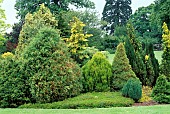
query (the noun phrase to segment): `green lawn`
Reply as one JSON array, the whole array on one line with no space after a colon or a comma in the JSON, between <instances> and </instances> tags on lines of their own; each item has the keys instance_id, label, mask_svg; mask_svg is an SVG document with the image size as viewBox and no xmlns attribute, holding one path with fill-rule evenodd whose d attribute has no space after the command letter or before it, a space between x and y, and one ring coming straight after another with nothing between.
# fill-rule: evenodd
<instances>
[{"instance_id":1,"label":"green lawn","mask_svg":"<svg viewBox=\"0 0 170 114\"><path fill-rule=\"evenodd\" d=\"M163 52L163 51L154 51L156 59L157 58L160 64L161 61Z\"/></svg>"},{"instance_id":2,"label":"green lawn","mask_svg":"<svg viewBox=\"0 0 170 114\"><path fill-rule=\"evenodd\" d=\"M154 51L155 55L155 56L158 60L159 64L161 62L163 51ZM108 57L109 62L112 64L114 56L114 54L109 54Z\"/></svg>"},{"instance_id":3,"label":"green lawn","mask_svg":"<svg viewBox=\"0 0 170 114\"><path fill-rule=\"evenodd\" d=\"M112 64L114 56L116 55L114 54L109 54L108 57L109 62Z\"/></svg>"},{"instance_id":4,"label":"green lawn","mask_svg":"<svg viewBox=\"0 0 170 114\"><path fill-rule=\"evenodd\" d=\"M0 109L0 114L170 114L170 105L159 105L155 106L151 106L135 107L122 107L106 108L90 109Z\"/></svg>"}]
</instances>

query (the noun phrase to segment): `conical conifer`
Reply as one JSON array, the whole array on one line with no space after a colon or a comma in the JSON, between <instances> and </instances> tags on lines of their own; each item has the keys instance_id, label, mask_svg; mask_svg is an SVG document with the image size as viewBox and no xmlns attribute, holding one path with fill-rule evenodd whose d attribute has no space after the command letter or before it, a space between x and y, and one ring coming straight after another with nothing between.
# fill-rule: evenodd
<instances>
[{"instance_id":1,"label":"conical conifer","mask_svg":"<svg viewBox=\"0 0 170 114\"><path fill-rule=\"evenodd\" d=\"M118 90L122 89L124 85L128 80L130 78L136 78L136 76L134 72L133 72L130 63L129 65L129 61L125 52L125 49L123 43L120 43L117 47L117 48L113 62L112 67L112 72L113 74L111 80L111 88L112 92L114 90Z\"/></svg>"}]
</instances>

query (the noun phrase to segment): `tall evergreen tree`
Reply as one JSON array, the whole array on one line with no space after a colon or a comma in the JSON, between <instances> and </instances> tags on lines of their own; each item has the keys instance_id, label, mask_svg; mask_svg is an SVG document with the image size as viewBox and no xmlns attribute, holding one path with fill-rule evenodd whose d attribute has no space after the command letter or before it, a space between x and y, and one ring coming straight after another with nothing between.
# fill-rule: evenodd
<instances>
[{"instance_id":1,"label":"tall evergreen tree","mask_svg":"<svg viewBox=\"0 0 170 114\"><path fill-rule=\"evenodd\" d=\"M149 43L146 43L145 46L145 63L146 67L147 77L150 81L150 84L148 85L153 86L156 84L156 81L159 75L159 65L158 61L155 57L154 51L153 48L153 44Z\"/></svg>"},{"instance_id":2,"label":"tall evergreen tree","mask_svg":"<svg viewBox=\"0 0 170 114\"><path fill-rule=\"evenodd\" d=\"M164 34L162 35L163 39L163 43L164 49L162 57L162 61L160 67L161 74L165 75L167 78L169 82L170 80L170 29L169 31L168 27L166 23L164 23L162 29L163 27L163 30Z\"/></svg>"},{"instance_id":3,"label":"tall evergreen tree","mask_svg":"<svg viewBox=\"0 0 170 114\"><path fill-rule=\"evenodd\" d=\"M145 85L146 71L146 70L144 62L144 55L142 49L142 47L138 40L136 38L135 31L131 23L128 23L127 26L127 30L128 38L130 38L126 41L125 46L126 44L125 48L126 46L126 53L129 60L133 70L138 78L139 78L143 85L144 83Z\"/></svg>"},{"instance_id":4,"label":"tall evergreen tree","mask_svg":"<svg viewBox=\"0 0 170 114\"><path fill-rule=\"evenodd\" d=\"M127 21L132 13L132 10L130 4L131 6L131 0L106 0L106 3L104 7L102 15L103 15L102 20L106 21L107 22L109 23L105 26L102 28L104 29L110 33L110 34L114 33L114 30L116 26L118 26L125 25Z\"/></svg>"}]
</instances>

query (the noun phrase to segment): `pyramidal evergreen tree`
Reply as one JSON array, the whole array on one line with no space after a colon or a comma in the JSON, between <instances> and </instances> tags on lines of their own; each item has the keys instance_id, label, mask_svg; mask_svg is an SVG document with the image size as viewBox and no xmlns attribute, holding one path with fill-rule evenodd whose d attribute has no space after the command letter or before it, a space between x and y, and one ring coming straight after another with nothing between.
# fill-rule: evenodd
<instances>
[{"instance_id":1,"label":"pyramidal evergreen tree","mask_svg":"<svg viewBox=\"0 0 170 114\"><path fill-rule=\"evenodd\" d=\"M164 50L163 49L162 61L160 67L160 73L166 76L169 82L170 80L170 30L168 28L166 23L164 23L162 29L163 27L163 33L162 37Z\"/></svg>"},{"instance_id":2,"label":"pyramidal evergreen tree","mask_svg":"<svg viewBox=\"0 0 170 114\"><path fill-rule=\"evenodd\" d=\"M157 80L154 88L153 89L151 96L152 96L154 100L160 103L165 103L169 104L170 102L170 85L166 77L167 76L161 75L160 75Z\"/></svg>"},{"instance_id":3,"label":"pyramidal evergreen tree","mask_svg":"<svg viewBox=\"0 0 170 114\"><path fill-rule=\"evenodd\" d=\"M70 54L65 43L61 41L59 36L56 30L52 28L46 27L43 28L39 30L39 31L31 41L28 46L24 49L22 54L20 58L24 59L23 60L23 65L25 69L25 74L28 78L29 76L29 81L28 85L30 86L30 91L32 98L35 102L42 103L52 102L62 100L69 97L75 96L79 94L82 88L81 73L80 67L70 58Z\"/></svg>"},{"instance_id":4,"label":"pyramidal evergreen tree","mask_svg":"<svg viewBox=\"0 0 170 114\"><path fill-rule=\"evenodd\" d=\"M132 10L130 4L131 6L131 0L105 0L106 2L106 3L104 7L102 15L103 15L102 17L102 21L103 20L107 22L109 23L105 26L102 28L104 29L110 33L111 34L113 34L116 26L120 26L125 25L127 21L132 13Z\"/></svg>"},{"instance_id":5,"label":"pyramidal evergreen tree","mask_svg":"<svg viewBox=\"0 0 170 114\"><path fill-rule=\"evenodd\" d=\"M111 85L110 83L111 88L111 91L118 90L122 89L124 85L125 84L126 84L129 78L137 78L131 67L131 64L130 66L129 61L127 57L123 43L120 43L117 47L117 48L113 62L112 67L112 74L113 74L110 80L111 80Z\"/></svg>"},{"instance_id":6,"label":"pyramidal evergreen tree","mask_svg":"<svg viewBox=\"0 0 170 114\"><path fill-rule=\"evenodd\" d=\"M23 49L29 44L33 37L37 34L39 30L45 26L51 27L56 29L57 31L56 27L58 26L58 22L59 21L55 20L55 16L50 12L50 9L49 9L43 4L42 3L38 11L33 13L33 14L28 13L25 17L25 22L23 26L19 36L19 40L18 45L16 49L16 55L17 57L21 55Z\"/></svg>"}]
</instances>

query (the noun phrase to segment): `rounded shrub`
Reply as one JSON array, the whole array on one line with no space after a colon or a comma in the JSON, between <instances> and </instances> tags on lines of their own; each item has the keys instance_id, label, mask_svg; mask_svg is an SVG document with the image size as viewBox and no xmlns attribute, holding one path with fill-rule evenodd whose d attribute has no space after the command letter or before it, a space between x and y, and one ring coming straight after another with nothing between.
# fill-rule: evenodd
<instances>
[{"instance_id":1,"label":"rounded shrub","mask_svg":"<svg viewBox=\"0 0 170 114\"><path fill-rule=\"evenodd\" d=\"M29 86L27 84L28 76L27 78L24 74L23 68L21 66L21 62L20 62L8 57L0 61L0 107L3 108L13 108L18 106L29 102Z\"/></svg>"},{"instance_id":2,"label":"rounded shrub","mask_svg":"<svg viewBox=\"0 0 170 114\"><path fill-rule=\"evenodd\" d=\"M142 97L142 86L140 80L136 78L137 79L131 78L130 78L124 86L122 90L122 95L126 97L130 97L131 98L136 102Z\"/></svg>"},{"instance_id":3,"label":"rounded shrub","mask_svg":"<svg viewBox=\"0 0 170 114\"><path fill-rule=\"evenodd\" d=\"M156 84L154 88L153 89L152 94L153 100L154 100L160 103L170 103L170 82L169 84L166 78L166 76L162 75L160 76L159 76L156 82Z\"/></svg>"},{"instance_id":4,"label":"rounded shrub","mask_svg":"<svg viewBox=\"0 0 170 114\"><path fill-rule=\"evenodd\" d=\"M41 103L52 102L62 100L66 98L78 95L82 89L82 83L81 70L79 66L71 59L65 43L61 41L59 36L55 29L49 28L50 27L46 28L42 28L37 34L31 41L28 46L24 49L21 57L24 61L25 71L25 75L29 76L29 81L30 89L32 97L35 101L36 102Z\"/></svg>"},{"instance_id":5,"label":"rounded shrub","mask_svg":"<svg viewBox=\"0 0 170 114\"><path fill-rule=\"evenodd\" d=\"M148 102L152 100L151 96L152 90L152 88L148 86L143 86L142 89L142 96L140 100L138 101L141 102Z\"/></svg>"},{"instance_id":6,"label":"rounded shrub","mask_svg":"<svg viewBox=\"0 0 170 114\"><path fill-rule=\"evenodd\" d=\"M82 68L83 77L84 77L83 87L85 92L92 91L109 91L110 87L110 77L112 74L111 65L104 55L100 52L98 52L94 54L91 60L86 63Z\"/></svg>"}]
</instances>

